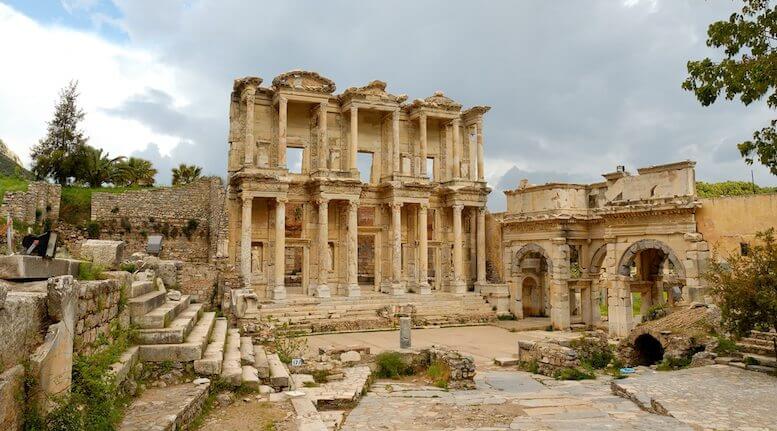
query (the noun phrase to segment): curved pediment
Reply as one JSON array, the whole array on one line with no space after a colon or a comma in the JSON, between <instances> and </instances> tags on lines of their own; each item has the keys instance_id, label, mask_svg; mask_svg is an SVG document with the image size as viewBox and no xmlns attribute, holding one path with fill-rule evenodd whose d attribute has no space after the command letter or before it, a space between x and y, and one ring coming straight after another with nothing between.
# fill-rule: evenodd
<instances>
[{"instance_id":1,"label":"curved pediment","mask_svg":"<svg viewBox=\"0 0 777 431\"><path fill-rule=\"evenodd\" d=\"M233 86L233 90L234 94L241 95L243 91L247 89L251 89L254 91L258 88L263 81L260 77L245 77L243 78L239 78L234 80Z\"/></svg>"},{"instance_id":2,"label":"curved pediment","mask_svg":"<svg viewBox=\"0 0 777 431\"><path fill-rule=\"evenodd\" d=\"M433 95L423 99L415 99L410 106L409 109L423 108L423 107L427 108L440 109L448 111L460 111L462 107L461 104L444 95L443 91L436 91Z\"/></svg>"},{"instance_id":3,"label":"curved pediment","mask_svg":"<svg viewBox=\"0 0 777 431\"><path fill-rule=\"evenodd\" d=\"M272 86L276 89L282 88L327 94L333 93L336 89L335 82L315 72L299 70L293 70L279 75L273 79Z\"/></svg>"},{"instance_id":4,"label":"curved pediment","mask_svg":"<svg viewBox=\"0 0 777 431\"><path fill-rule=\"evenodd\" d=\"M340 97L341 101L353 100L376 101L400 104L407 100L407 95L395 95L391 94L386 91L386 82L378 80L375 80L362 87L349 87Z\"/></svg>"}]
</instances>

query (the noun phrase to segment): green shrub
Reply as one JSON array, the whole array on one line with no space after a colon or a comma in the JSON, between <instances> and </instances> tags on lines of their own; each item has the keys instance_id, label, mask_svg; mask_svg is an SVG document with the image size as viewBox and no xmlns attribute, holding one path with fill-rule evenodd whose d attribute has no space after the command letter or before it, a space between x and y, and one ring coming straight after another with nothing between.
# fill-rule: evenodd
<instances>
[{"instance_id":1,"label":"green shrub","mask_svg":"<svg viewBox=\"0 0 777 431\"><path fill-rule=\"evenodd\" d=\"M496 316L498 320L503 321L512 321L517 320L516 316L511 313L507 314L504 314Z\"/></svg>"},{"instance_id":2,"label":"green shrub","mask_svg":"<svg viewBox=\"0 0 777 431\"><path fill-rule=\"evenodd\" d=\"M614 355L609 345L606 340L593 337L583 337L570 341L570 347L576 351L582 365L594 369L603 369L613 360Z\"/></svg>"},{"instance_id":3,"label":"green shrub","mask_svg":"<svg viewBox=\"0 0 777 431\"><path fill-rule=\"evenodd\" d=\"M187 222L186 226L182 229L183 234L188 238L186 239L191 239L191 238L196 231L197 228L199 224L197 220L193 219L189 219Z\"/></svg>"},{"instance_id":4,"label":"green shrub","mask_svg":"<svg viewBox=\"0 0 777 431\"><path fill-rule=\"evenodd\" d=\"M532 360L530 361L521 361L519 364L519 368L523 370L531 373L536 374L539 372L539 365L537 361L536 360Z\"/></svg>"},{"instance_id":5,"label":"green shrub","mask_svg":"<svg viewBox=\"0 0 777 431\"><path fill-rule=\"evenodd\" d=\"M660 371L668 371L681 369L689 366L692 358L690 356L684 357L665 356L661 363L657 365L656 369Z\"/></svg>"},{"instance_id":6,"label":"green shrub","mask_svg":"<svg viewBox=\"0 0 777 431\"><path fill-rule=\"evenodd\" d=\"M585 371L579 368L566 367L558 370L555 372L553 377L558 380L577 380L596 379L595 375L591 372Z\"/></svg>"},{"instance_id":7,"label":"green shrub","mask_svg":"<svg viewBox=\"0 0 777 431\"><path fill-rule=\"evenodd\" d=\"M724 336L718 336L717 339L718 344L713 351L719 355L725 355L733 353L737 351L736 342Z\"/></svg>"},{"instance_id":8,"label":"green shrub","mask_svg":"<svg viewBox=\"0 0 777 431\"><path fill-rule=\"evenodd\" d=\"M760 364L759 361L754 358L750 356L746 356L743 360L743 363L746 365L758 365Z\"/></svg>"},{"instance_id":9,"label":"green shrub","mask_svg":"<svg viewBox=\"0 0 777 431\"><path fill-rule=\"evenodd\" d=\"M307 350L307 339L303 337L297 337L296 334L289 330L288 324L286 322L275 334L274 345L275 351L281 361L287 364L291 363L293 358L301 357L303 353Z\"/></svg>"},{"instance_id":10,"label":"green shrub","mask_svg":"<svg viewBox=\"0 0 777 431\"><path fill-rule=\"evenodd\" d=\"M135 263L129 262L124 262L126 263L121 263L119 267L121 269L120 270L128 272L133 273L138 270L137 269L137 265Z\"/></svg>"},{"instance_id":11,"label":"green shrub","mask_svg":"<svg viewBox=\"0 0 777 431\"><path fill-rule=\"evenodd\" d=\"M435 361L427 368L427 375L432 381L433 385L440 388L447 389L450 379L450 367L443 362L439 361Z\"/></svg>"},{"instance_id":12,"label":"green shrub","mask_svg":"<svg viewBox=\"0 0 777 431\"><path fill-rule=\"evenodd\" d=\"M662 304L656 304L652 306L647 310L646 316L642 316L644 321L649 321L656 320L660 318L665 317L667 313L665 306Z\"/></svg>"},{"instance_id":13,"label":"green shrub","mask_svg":"<svg viewBox=\"0 0 777 431\"><path fill-rule=\"evenodd\" d=\"M83 280L98 280L103 278L102 274L104 270L100 265L96 265L91 262L81 262L79 266L79 272L78 279Z\"/></svg>"},{"instance_id":14,"label":"green shrub","mask_svg":"<svg viewBox=\"0 0 777 431\"><path fill-rule=\"evenodd\" d=\"M376 357L376 362L377 368L376 372L377 377L395 379L405 375L413 375L413 369L411 365L407 363L403 356L398 352L388 351L380 353Z\"/></svg>"},{"instance_id":15,"label":"green shrub","mask_svg":"<svg viewBox=\"0 0 777 431\"><path fill-rule=\"evenodd\" d=\"M86 225L86 229L88 238L92 239L96 239L99 238L100 233L101 229L101 225L99 222L95 221L89 221Z\"/></svg>"}]
</instances>

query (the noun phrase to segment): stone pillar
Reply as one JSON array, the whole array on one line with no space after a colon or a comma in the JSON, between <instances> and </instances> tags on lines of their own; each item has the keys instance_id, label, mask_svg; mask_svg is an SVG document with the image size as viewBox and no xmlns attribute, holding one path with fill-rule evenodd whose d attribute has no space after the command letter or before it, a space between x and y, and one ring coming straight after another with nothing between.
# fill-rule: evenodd
<instances>
[{"instance_id":1,"label":"stone pillar","mask_svg":"<svg viewBox=\"0 0 777 431\"><path fill-rule=\"evenodd\" d=\"M275 256L274 269L275 273L272 299L278 300L282 300L286 299L286 290L284 284L285 262L285 210L286 198L277 198L276 202L275 217Z\"/></svg>"},{"instance_id":2,"label":"stone pillar","mask_svg":"<svg viewBox=\"0 0 777 431\"><path fill-rule=\"evenodd\" d=\"M279 123L278 154L278 167L282 168L286 168L286 158L287 136L287 99L283 97L279 97Z\"/></svg>"},{"instance_id":3,"label":"stone pillar","mask_svg":"<svg viewBox=\"0 0 777 431\"><path fill-rule=\"evenodd\" d=\"M400 319L400 349L411 349L411 330L412 322L411 317L407 316L401 316Z\"/></svg>"},{"instance_id":4,"label":"stone pillar","mask_svg":"<svg viewBox=\"0 0 777 431\"><path fill-rule=\"evenodd\" d=\"M477 284L482 285L486 283L486 244L485 221L485 214L486 210L484 206L477 209L477 257L476 255L477 263Z\"/></svg>"},{"instance_id":5,"label":"stone pillar","mask_svg":"<svg viewBox=\"0 0 777 431\"><path fill-rule=\"evenodd\" d=\"M244 154L244 164L247 166L254 166L254 151L255 147L254 128L254 112L256 87L252 86L247 86L243 92L246 105L246 118L245 131Z\"/></svg>"},{"instance_id":6,"label":"stone pillar","mask_svg":"<svg viewBox=\"0 0 777 431\"><path fill-rule=\"evenodd\" d=\"M240 246L241 272L245 287L250 289L251 283L251 275L252 271L251 264L252 240L252 196L243 194L242 199L241 239Z\"/></svg>"},{"instance_id":7,"label":"stone pillar","mask_svg":"<svg viewBox=\"0 0 777 431\"><path fill-rule=\"evenodd\" d=\"M593 306L599 304L593 304L592 297L593 286L589 287L583 287L581 290L581 312L583 321L586 326L589 327L593 325Z\"/></svg>"},{"instance_id":8,"label":"stone pillar","mask_svg":"<svg viewBox=\"0 0 777 431\"><path fill-rule=\"evenodd\" d=\"M570 328L571 321L570 316L570 295L568 283L569 275L569 248L564 238L553 238L552 262L552 268L550 286L551 324L555 330L565 330Z\"/></svg>"},{"instance_id":9,"label":"stone pillar","mask_svg":"<svg viewBox=\"0 0 777 431\"><path fill-rule=\"evenodd\" d=\"M399 174L401 165L400 154L400 130L399 126L400 112L398 108L392 112L392 152L393 174Z\"/></svg>"},{"instance_id":10,"label":"stone pillar","mask_svg":"<svg viewBox=\"0 0 777 431\"><path fill-rule=\"evenodd\" d=\"M427 117L425 113L421 113L419 116L420 145L420 172L421 176L427 176ZM424 227L425 230L425 224Z\"/></svg>"},{"instance_id":11,"label":"stone pillar","mask_svg":"<svg viewBox=\"0 0 777 431\"><path fill-rule=\"evenodd\" d=\"M629 283L630 277L619 275L614 275L609 278L610 285L608 289L609 294L608 299L608 324L610 337L624 338L628 336L633 326L632 303Z\"/></svg>"},{"instance_id":12,"label":"stone pillar","mask_svg":"<svg viewBox=\"0 0 777 431\"><path fill-rule=\"evenodd\" d=\"M483 132L483 123L482 118L477 120L476 126L477 148L477 176L478 180L483 181L485 172L484 169L484 155Z\"/></svg>"},{"instance_id":13,"label":"stone pillar","mask_svg":"<svg viewBox=\"0 0 777 431\"><path fill-rule=\"evenodd\" d=\"M319 104L318 117L318 130L319 152L319 169L323 170L327 170L331 168L329 165L330 156L328 147L327 132L327 110L328 102L322 102Z\"/></svg>"},{"instance_id":14,"label":"stone pillar","mask_svg":"<svg viewBox=\"0 0 777 431\"><path fill-rule=\"evenodd\" d=\"M462 275L462 265L463 267L462 256L463 241L462 236L462 215L463 205L459 204L452 205L453 213L453 272L450 290L453 293L464 293L466 290L466 285L464 282Z\"/></svg>"},{"instance_id":15,"label":"stone pillar","mask_svg":"<svg viewBox=\"0 0 777 431\"><path fill-rule=\"evenodd\" d=\"M392 253L390 276L387 279L383 286L384 293L389 293L395 295L400 295L405 293L402 283L401 262L401 211L402 203L396 202L390 203L391 211L391 237L390 241Z\"/></svg>"},{"instance_id":16,"label":"stone pillar","mask_svg":"<svg viewBox=\"0 0 777 431\"><path fill-rule=\"evenodd\" d=\"M360 288L358 284L357 272L358 268L358 202L349 200L348 206L347 245L347 251L348 255L347 268L347 290L346 294L350 297L360 297Z\"/></svg>"},{"instance_id":17,"label":"stone pillar","mask_svg":"<svg viewBox=\"0 0 777 431\"><path fill-rule=\"evenodd\" d=\"M423 294L431 294L431 288L428 282L428 245L427 218L428 204L423 203L419 205L418 214L418 221L417 225L418 233L418 255L418 263L419 267L418 272L419 276L418 285L418 293Z\"/></svg>"},{"instance_id":18,"label":"stone pillar","mask_svg":"<svg viewBox=\"0 0 777 431\"><path fill-rule=\"evenodd\" d=\"M331 265L328 241L328 199L321 198L317 200L318 208L318 217L319 231L318 242L319 248L318 253L319 257L318 264L318 281L316 293L317 297L327 298L332 295L327 283L328 281L329 269Z\"/></svg>"},{"instance_id":19,"label":"stone pillar","mask_svg":"<svg viewBox=\"0 0 777 431\"><path fill-rule=\"evenodd\" d=\"M453 178L460 178L461 174L461 158L460 119L455 117L452 122L452 132L453 138L452 149L453 157L452 155L453 173Z\"/></svg>"},{"instance_id":20,"label":"stone pillar","mask_svg":"<svg viewBox=\"0 0 777 431\"><path fill-rule=\"evenodd\" d=\"M351 129L349 145L349 170L353 171L357 169L358 141L358 108L351 106L350 113L350 129Z\"/></svg>"}]
</instances>

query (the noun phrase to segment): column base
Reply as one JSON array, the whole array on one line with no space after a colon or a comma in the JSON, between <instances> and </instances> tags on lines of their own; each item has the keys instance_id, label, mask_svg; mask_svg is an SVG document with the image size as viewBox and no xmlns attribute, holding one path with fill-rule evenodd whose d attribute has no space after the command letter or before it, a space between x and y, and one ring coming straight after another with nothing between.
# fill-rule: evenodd
<instances>
[{"instance_id":1,"label":"column base","mask_svg":"<svg viewBox=\"0 0 777 431\"><path fill-rule=\"evenodd\" d=\"M485 289L491 283L484 281L479 281L474 283L474 292L477 293L482 293Z\"/></svg>"},{"instance_id":2,"label":"column base","mask_svg":"<svg viewBox=\"0 0 777 431\"><path fill-rule=\"evenodd\" d=\"M316 287L315 294L316 292L316 297L321 298L329 298L331 297L331 293L330 289L327 284L320 284Z\"/></svg>"},{"instance_id":3,"label":"column base","mask_svg":"<svg viewBox=\"0 0 777 431\"><path fill-rule=\"evenodd\" d=\"M394 295L396 296L403 295L406 293L404 284L401 282L393 282L387 281L381 284L381 292L384 293Z\"/></svg>"},{"instance_id":4,"label":"column base","mask_svg":"<svg viewBox=\"0 0 777 431\"><path fill-rule=\"evenodd\" d=\"M416 291L419 294L424 295L428 295L432 294L431 287L428 282L425 282L417 284Z\"/></svg>"},{"instance_id":5,"label":"column base","mask_svg":"<svg viewBox=\"0 0 777 431\"><path fill-rule=\"evenodd\" d=\"M354 283L355 284L349 284L345 286L345 296L353 298L357 298L361 296L361 292L360 287L359 285Z\"/></svg>"},{"instance_id":6,"label":"column base","mask_svg":"<svg viewBox=\"0 0 777 431\"><path fill-rule=\"evenodd\" d=\"M467 291L467 286L465 280L451 280L446 284L445 290L450 293L459 294L465 294Z\"/></svg>"},{"instance_id":7,"label":"column base","mask_svg":"<svg viewBox=\"0 0 777 431\"><path fill-rule=\"evenodd\" d=\"M272 289L272 299L277 301L281 300L285 300L287 298L285 286L281 285L279 286L274 286Z\"/></svg>"}]
</instances>

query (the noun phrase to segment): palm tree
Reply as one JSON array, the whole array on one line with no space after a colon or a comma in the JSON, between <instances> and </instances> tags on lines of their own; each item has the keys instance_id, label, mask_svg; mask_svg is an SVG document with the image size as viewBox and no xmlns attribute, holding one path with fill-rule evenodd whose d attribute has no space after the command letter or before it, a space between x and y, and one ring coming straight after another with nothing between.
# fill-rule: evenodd
<instances>
[{"instance_id":1,"label":"palm tree","mask_svg":"<svg viewBox=\"0 0 777 431\"><path fill-rule=\"evenodd\" d=\"M116 176L116 164L125 157L110 158L108 153L103 154L103 150L88 145L84 145L75 153L76 176L76 180L87 184L91 187L101 187L104 183L113 181Z\"/></svg>"},{"instance_id":2,"label":"palm tree","mask_svg":"<svg viewBox=\"0 0 777 431\"><path fill-rule=\"evenodd\" d=\"M173 185L183 185L191 183L197 180L201 176L201 172L202 168L195 165L180 164L179 167L172 169L172 175L173 173L172 182Z\"/></svg>"},{"instance_id":3,"label":"palm tree","mask_svg":"<svg viewBox=\"0 0 777 431\"><path fill-rule=\"evenodd\" d=\"M116 166L116 177L112 182L115 184L121 184L127 186L138 186L145 187L152 186L155 180L155 176L157 172L150 161L144 159L131 157L127 160L120 161Z\"/></svg>"}]
</instances>

